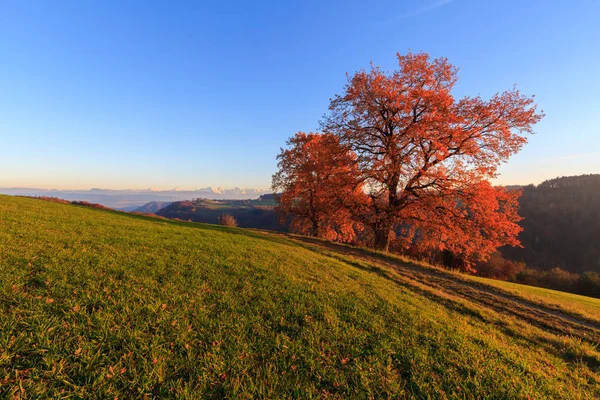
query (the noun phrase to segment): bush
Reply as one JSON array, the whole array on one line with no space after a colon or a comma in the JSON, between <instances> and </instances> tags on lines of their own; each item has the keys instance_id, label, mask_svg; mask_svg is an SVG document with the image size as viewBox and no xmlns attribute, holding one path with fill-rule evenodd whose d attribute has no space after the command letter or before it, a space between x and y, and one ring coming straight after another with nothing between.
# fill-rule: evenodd
<instances>
[{"instance_id":1,"label":"bush","mask_svg":"<svg viewBox=\"0 0 600 400\"><path fill-rule=\"evenodd\" d=\"M581 294L594 297L600 298L600 274L593 272L589 271L583 273L579 279L577 283L578 292Z\"/></svg>"},{"instance_id":2,"label":"bush","mask_svg":"<svg viewBox=\"0 0 600 400\"><path fill-rule=\"evenodd\" d=\"M532 268L527 268L517 274L516 278L516 282L532 286L542 286L541 283L540 276L542 272L536 269Z\"/></svg>"},{"instance_id":3,"label":"bush","mask_svg":"<svg viewBox=\"0 0 600 400\"><path fill-rule=\"evenodd\" d=\"M218 218L219 224L225 226L232 227L236 227L237 223L236 219L232 216L227 214L224 214Z\"/></svg>"},{"instance_id":4,"label":"bush","mask_svg":"<svg viewBox=\"0 0 600 400\"><path fill-rule=\"evenodd\" d=\"M519 273L526 269L525 263L508 260L502 257L500 252L493 253L488 261L482 263L478 263L476 267L477 275L501 280L514 281Z\"/></svg>"},{"instance_id":5,"label":"bush","mask_svg":"<svg viewBox=\"0 0 600 400\"><path fill-rule=\"evenodd\" d=\"M87 202L88 201L72 201L71 204L76 205L82 206L99 209L104 210L113 210L113 209L100 204Z\"/></svg>"},{"instance_id":6,"label":"bush","mask_svg":"<svg viewBox=\"0 0 600 400\"><path fill-rule=\"evenodd\" d=\"M553 268L545 273L544 281L546 287L553 289L565 291L574 291L576 283L580 279L578 274L569 272L560 268Z\"/></svg>"},{"instance_id":7,"label":"bush","mask_svg":"<svg viewBox=\"0 0 600 400\"><path fill-rule=\"evenodd\" d=\"M567 271L560 268L555 268L543 271L532 268L528 268L518 273L516 280L517 282L529 285L542 287L574 293L593 296L595 295L585 293L582 289L584 286L591 294L600 287L600 278L598 274L589 272L584 274L585 278L578 274Z\"/></svg>"}]
</instances>

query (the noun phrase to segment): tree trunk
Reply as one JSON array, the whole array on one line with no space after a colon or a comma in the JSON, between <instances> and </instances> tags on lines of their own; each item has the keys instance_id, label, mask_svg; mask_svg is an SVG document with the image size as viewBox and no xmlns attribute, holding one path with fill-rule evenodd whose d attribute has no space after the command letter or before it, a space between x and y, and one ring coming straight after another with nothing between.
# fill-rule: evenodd
<instances>
[{"instance_id":1,"label":"tree trunk","mask_svg":"<svg viewBox=\"0 0 600 400\"><path fill-rule=\"evenodd\" d=\"M380 226L375 231L375 239L374 246L376 250L385 251L386 253L389 249L390 239L390 228L386 226Z\"/></svg>"},{"instance_id":2,"label":"tree trunk","mask_svg":"<svg viewBox=\"0 0 600 400\"><path fill-rule=\"evenodd\" d=\"M376 250L388 252L389 250L390 240L393 224L393 220L390 216L396 211L399 206L398 195L398 186L400 178L400 174L395 172L386 183L388 190L388 200L387 209L383 214L382 218L378 222L375 227L375 239L374 246Z\"/></svg>"},{"instance_id":3,"label":"tree trunk","mask_svg":"<svg viewBox=\"0 0 600 400\"><path fill-rule=\"evenodd\" d=\"M314 219L312 220L313 236L321 238L320 237L320 230L321 230L319 221L316 219Z\"/></svg>"}]
</instances>

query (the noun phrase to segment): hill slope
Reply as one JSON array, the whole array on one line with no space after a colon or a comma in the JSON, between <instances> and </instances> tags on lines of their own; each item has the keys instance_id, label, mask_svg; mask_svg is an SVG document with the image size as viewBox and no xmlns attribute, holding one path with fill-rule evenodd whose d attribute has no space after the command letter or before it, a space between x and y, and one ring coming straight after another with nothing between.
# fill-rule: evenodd
<instances>
[{"instance_id":1,"label":"hill slope","mask_svg":"<svg viewBox=\"0 0 600 400\"><path fill-rule=\"evenodd\" d=\"M31 199L0 197L0 397L60 397L135 398L158 396L188 398L211 397L249 398L369 397L592 398L600 396L600 301L579 296L471 278L399 259L311 240L208 225L181 223Z\"/></svg>"}]
</instances>

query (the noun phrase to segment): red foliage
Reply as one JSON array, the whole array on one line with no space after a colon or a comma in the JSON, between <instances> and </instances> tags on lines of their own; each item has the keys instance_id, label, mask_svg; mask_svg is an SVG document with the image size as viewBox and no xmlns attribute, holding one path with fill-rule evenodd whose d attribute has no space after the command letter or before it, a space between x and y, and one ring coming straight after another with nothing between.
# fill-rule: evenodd
<instances>
[{"instance_id":1,"label":"red foliage","mask_svg":"<svg viewBox=\"0 0 600 400\"><path fill-rule=\"evenodd\" d=\"M480 263L477 264L477 275L485 277L509 281L515 281L518 275L527 268L526 263L504 259L500 253L501 252L494 252L486 262Z\"/></svg>"},{"instance_id":2,"label":"red foliage","mask_svg":"<svg viewBox=\"0 0 600 400\"><path fill-rule=\"evenodd\" d=\"M340 144L336 136L316 133L299 133L287 141L289 149L282 149L278 157L280 170L273 176L273 189L280 193L278 210L284 219L288 216L292 217L290 231L336 241L352 241L355 237L356 231L361 229L360 224L353 220L350 205L363 195L361 185L357 183L356 157L352 152Z\"/></svg>"},{"instance_id":3,"label":"red foliage","mask_svg":"<svg viewBox=\"0 0 600 400\"><path fill-rule=\"evenodd\" d=\"M218 218L218 221L220 225L231 227L237 227L237 222L235 218L231 215L227 214L224 214Z\"/></svg>"},{"instance_id":4,"label":"red foliage","mask_svg":"<svg viewBox=\"0 0 600 400\"><path fill-rule=\"evenodd\" d=\"M93 208L105 210L113 210L112 208L104 206L100 204L87 202L88 201L72 201L71 204L83 206Z\"/></svg>"},{"instance_id":5,"label":"red foliage","mask_svg":"<svg viewBox=\"0 0 600 400\"><path fill-rule=\"evenodd\" d=\"M72 203L70 201L55 197L45 196L32 196L30 197L46 201L62 204L68 204ZM23 196L25 197L29 197L31 196Z\"/></svg>"}]
</instances>

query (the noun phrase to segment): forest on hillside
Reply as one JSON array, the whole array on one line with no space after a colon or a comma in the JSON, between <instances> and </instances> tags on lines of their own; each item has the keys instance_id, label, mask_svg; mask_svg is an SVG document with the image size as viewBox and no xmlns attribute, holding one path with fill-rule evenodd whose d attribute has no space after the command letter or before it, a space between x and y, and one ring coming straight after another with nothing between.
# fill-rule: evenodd
<instances>
[{"instance_id":1,"label":"forest on hillside","mask_svg":"<svg viewBox=\"0 0 600 400\"><path fill-rule=\"evenodd\" d=\"M504 257L512 260L525 262L528 266L546 270L557 267L571 272L580 273L587 271L600 272L600 174L553 178L536 186L530 185L523 188L519 203L519 214L524 218L519 224L524 228L519 237L523 247L506 247L501 249Z\"/></svg>"}]
</instances>

